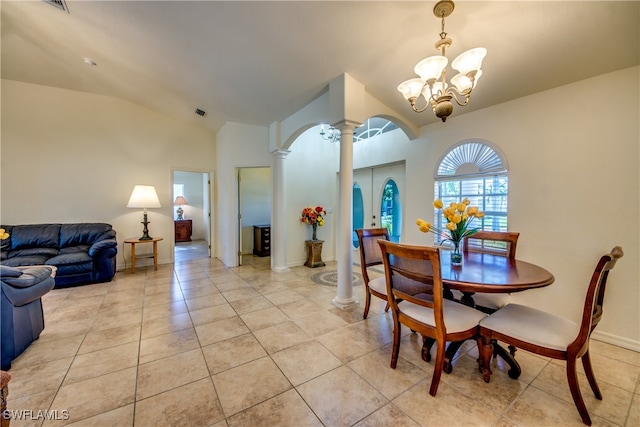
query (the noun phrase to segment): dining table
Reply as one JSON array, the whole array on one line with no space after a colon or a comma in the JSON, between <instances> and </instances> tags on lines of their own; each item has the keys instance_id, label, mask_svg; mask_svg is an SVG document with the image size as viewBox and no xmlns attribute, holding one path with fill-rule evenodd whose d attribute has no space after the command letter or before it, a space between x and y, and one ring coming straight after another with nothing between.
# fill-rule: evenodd
<instances>
[{"instance_id":1,"label":"dining table","mask_svg":"<svg viewBox=\"0 0 640 427\"><path fill-rule=\"evenodd\" d=\"M554 281L554 276L548 270L535 264L517 259L510 259L504 256L470 251L463 253L462 265L452 265L450 261L450 251L442 249L440 258L441 270L445 298L454 299L452 289L462 292L462 297L459 302L475 308L473 297L474 293L510 293L526 291L551 285ZM515 359L515 347L508 351L501 346L496 344L494 353L502 357L509 366L508 375L512 378L518 378L521 372L520 366ZM451 342L447 348L445 359L445 372L450 373L452 369L451 361L463 342ZM428 348L423 348L423 359L427 360L431 343L426 340L424 345Z\"/></svg>"}]
</instances>

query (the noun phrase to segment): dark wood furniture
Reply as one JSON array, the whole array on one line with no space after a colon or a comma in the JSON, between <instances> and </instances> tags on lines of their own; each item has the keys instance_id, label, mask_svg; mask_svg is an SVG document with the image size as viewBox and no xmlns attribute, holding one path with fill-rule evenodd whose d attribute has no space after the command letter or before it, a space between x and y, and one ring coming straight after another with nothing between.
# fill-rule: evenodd
<instances>
[{"instance_id":1,"label":"dark wood furniture","mask_svg":"<svg viewBox=\"0 0 640 427\"><path fill-rule=\"evenodd\" d=\"M509 304L480 322L478 344L481 351L481 368L485 382L489 382L491 373L490 360L493 350L493 341L498 340L533 353L552 358L566 361L566 374L572 397L584 424L591 425L591 420L581 394L576 368L577 358L581 359L589 383L596 399L602 400L602 396L596 381L591 364L589 352L589 340L592 332L600 321L603 311L603 302L606 284L609 273L623 253L621 247L614 247L610 253L601 257L595 269L588 287L584 305L582 319L579 325L570 320L526 306L515 304Z\"/></svg>"},{"instance_id":2,"label":"dark wood furniture","mask_svg":"<svg viewBox=\"0 0 640 427\"><path fill-rule=\"evenodd\" d=\"M442 278L440 272L440 253L437 248L425 246L412 246L381 240L377 241L381 247L388 291L390 291L389 300L394 320L392 357L390 366L395 369L399 352L402 324L419 333L436 341L437 351L430 391L431 396L436 395L445 361L445 344L451 341L462 341L476 337L478 322L487 315L474 309L444 298ZM414 289L410 293L403 291L410 288Z\"/></svg>"},{"instance_id":3,"label":"dark wood furniture","mask_svg":"<svg viewBox=\"0 0 640 427\"><path fill-rule=\"evenodd\" d=\"M464 296L462 302L474 308L475 304L473 297L474 293L486 293L493 294L518 292L548 286L554 282L554 277L550 272L543 268L527 262L498 255L463 251L463 261L461 266L451 266L449 255L441 257L441 271L444 287L445 297L452 298L451 290L457 290L462 292ZM509 375L513 378L518 378L521 372L520 367L513 355L496 345L497 352L510 366ZM451 360L463 342L452 342L447 349L444 371L448 373L452 371ZM427 339L423 351L423 358L428 361L429 343Z\"/></svg>"},{"instance_id":4,"label":"dark wood furniture","mask_svg":"<svg viewBox=\"0 0 640 427\"><path fill-rule=\"evenodd\" d=\"M377 265L383 265L382 252L378 240L389 240L388 228L373 228L371 229L356 229L357 238L358 238L361 268L363 279L365 286L366 298L363 318L366 319L370 308L371 298L371 294L387 302L386 281L384 277L380 277L371 281L368 272L368 268ZM388 301L384 311L390 309Z\"/></svg>"},{"instance_id":5,"label":"dark wood furniture","mask_svg":"<svg viewBox=\"0 0 640 427\"><path fill-rule=\"evenodd\" d=\"M191 241L192 229L192 220L188 219L181 220L175 220L174 225L175 223L175 242L187 242Z\"/></svg>"},{"instance_id":6,"label":"dark wood furniture","mask_svg":"<svg viewBox=\"0 0 640 427\"><path fill-rule=\"evenodd\" d=\"M271 239L270 234L270 225L255 225L254 228L254 248L253 253L259 257L270 256L270 243Z\"/></svg>"},{"instance_id":7,"label":"dark wood furniture","mask_svg":"<svg viewBox=\"0 0 640 427\"><path fill-rule=\"evenodd\" d=\"M164 239L161 237L156 237L149 240L141 240L138 238L131 238L124 240L124 243L131 245L131 273L135 273L136 255L136 250L135 245L140 244L153 243L153 251L152 255L143 257L153 257L154 266L154 270L157 270L157 264L158 266L157 257L157 242ZM142 258L139 255L138 258Z\"/></svg>"},{"instance_id":8,"label":"dark wood furniture","mask_svg":"<svg viewBox=\"0 0 640 427\"><path fill-rule=\"evenodd\" d=\"M11 374L6 371L0 371L0 423L1 427L9 427L10 423L10 416L5 416L5 412L7 409L7 397L9 393L8 390L8 385L11 379Z\"/></svg>"}]
</instances>

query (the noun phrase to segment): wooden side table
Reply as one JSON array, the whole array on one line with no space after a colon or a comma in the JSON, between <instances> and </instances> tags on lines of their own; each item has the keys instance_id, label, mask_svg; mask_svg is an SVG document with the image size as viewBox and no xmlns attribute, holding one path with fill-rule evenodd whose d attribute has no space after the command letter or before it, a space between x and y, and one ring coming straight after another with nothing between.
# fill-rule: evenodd
<instances>
[{"instance_id":1,"label":"wooden side table","mask_svg":"<svg viewBox=\"0 0 640 427\"><path fill-rule=\"evenodd\" d=\"M321 257L323 240L307 240L305 241L307 252L307 260L304 265L308 267L313 268L325 266L325 263L323 262Z\"/></svg>"},{"instance_id":2,"label":"wooden side table","mask_svg":"<svg viewBox=\"0 0 640 427\"><path fill-rule=\"evenodd\" d=\"M138 238L130 238L125 240L124 242L131 245L131 272L134 273L135 271L136 257L135 244L153 243L153 250L154 270L157 270L157 242L164 240L161 236L147 240L142 240Z\"/></svg>"}]
</instances>

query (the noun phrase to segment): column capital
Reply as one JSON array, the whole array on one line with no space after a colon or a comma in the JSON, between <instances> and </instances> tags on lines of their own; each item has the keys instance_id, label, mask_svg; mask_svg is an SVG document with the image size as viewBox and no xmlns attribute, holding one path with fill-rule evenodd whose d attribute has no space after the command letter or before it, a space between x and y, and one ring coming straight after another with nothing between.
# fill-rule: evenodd
<instances>
[{"instance_id":1,"label":"column capital","mask_svg":"<svg viewBox=\"0 0 640 427\"><path fill-rule=\"evenodd\" d=\"M354 129L362 125L363 123L358 122L349 120L343 120L330 125L337 129L343 130L348 129Z\"/></svg>"},{"instance_id":2,"label":"column capital","mask_svg":"<svg viewBox=\"0 0 640 427\"><path fill-rule=\"evenodd\" d=\"M291 150L277 149L273 151L271 151L271 153L274 157L283 159L287 157L287 155L291 153Z\"/></svg>"}]
</instances>

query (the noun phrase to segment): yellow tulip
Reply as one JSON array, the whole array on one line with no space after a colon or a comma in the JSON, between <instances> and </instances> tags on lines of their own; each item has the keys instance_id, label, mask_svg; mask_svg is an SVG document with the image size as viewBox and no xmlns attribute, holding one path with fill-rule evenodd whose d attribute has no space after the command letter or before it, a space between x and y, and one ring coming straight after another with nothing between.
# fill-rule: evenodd
<instances>
[{"instance_id":1,"label":"yellow tulip","mask_svg":"<svg viewBox=\"0 0 640 427\"><path fill-rule=\"evenodd\" d=\"M438 199L437 199L433 202L433 206L437 209L441 209L443 207L443 203L442 200Z\"/></svg>"},{"instance_id":2,"label":"yellow tulip","mask_svg":"<svg viewBox=\"0 0 640 427\"><path fill-rule=\"evenodd\" d=\"M420 231L424 233L426 233L430 231L431 225L428 223L423 223L419 228Z\"/></svg>"},{"instance_id":3,"label":"yellow tulip","mask_svg":"<svg viewBox=\"0 0 640 427\"><path fill-rule=\"evenodd\" d=\"M6 230L2 228L0 228L0 239L3 240L8 238L9 237L9 233L6 233Z\"/></svg>"},{"instance_id":4,"label":"yellow tulip","mask_svg":"<svg viewBox=\"0 0 640 427\"><path fill-rule=\"evenodd\" d=\"M480 218L484 217L485 213L484 215L484 212L479 211L474 215L478 218Z\"/></svg>"},{"instance_id":5,"label":"yellow tulip","mask_svg":"<svg viewBox=\"0 0 640 427\"><path fill-rule=\"evenodd\" d=\"M467 214L470 216L474 216L478 212L478 208L476 207L469 207L467 210Z\"/></svg>"},{"instance_id":6,"label":"yellow tulip","mask_svg":"<svg viewBox=\"0 0 640 427\"><path fill-rule=\"evenodd\" d=\"M470 200L468 198L464 198L462 202L463 203L467 206L470 204Z\"/></svg>"},{"instance_id":7,"label":"yellow tulip","mask_svg":"<svg viewBox=\"0 0 640 427\"><path fill-rule=\"evenodd\" d=\"M469 216L467 213L464 213L462 216L462 221L464 221L468 220Z\"/></svg>"},{"instance_id":8,"label":"yellow tulip","mask_svg":"<svg viewBox=\"0 0 640 427\"><path fill-rule=\"evenodd\" d=\"M456 213L450 221L456 224L457 224L461 222L462 218L460 214Z\"/></svg>"},{"instance_id":9,"label":"yellow tulip","mask_svg":"<svg viewBox=\"0 0 640 427\"><path fill-rule=\"evenodd\" d=\"M459 203L458 205L457 203L457 211L461 213L465 211L466 207L467 206L463 203Z\"/></svg>"},{"instance_id":10,"label":"yellow tulip","mask_svg":"<svg viewBox=\"0 0 640 427\"><path fill-rule=\"evenodd\" d=\"M425 221L419 218L419 219L416 220L416 225L420 226L426 223Z\"/></svg>"},{"instance_id":11,"label":"yellow tulip","mask_svg":"<svg viewBox=\"0 0 640 427\"><path fill-rule=\"evenodd\" d=\"M446 224L446 228L451 231L452 231L456 230L456 224L452 222L450 222Z\"/></svg>"}]
</instances>

